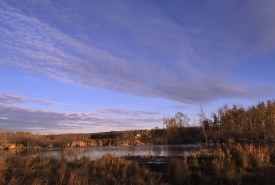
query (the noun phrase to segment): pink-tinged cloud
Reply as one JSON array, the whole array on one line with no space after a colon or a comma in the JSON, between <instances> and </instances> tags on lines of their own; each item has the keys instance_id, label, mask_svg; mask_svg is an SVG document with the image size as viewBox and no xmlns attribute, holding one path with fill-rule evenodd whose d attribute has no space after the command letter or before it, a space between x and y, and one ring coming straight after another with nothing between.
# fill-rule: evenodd
<instances>
[{"instance_id":1,"label":"pink-tinged cloud","mask_svg":"<svg viewBox=\"0 0 275 185\"><path fill-rule=\"evenodd\" d=\"M50 101L35 99L25 97L21 95L9 92L10 93L6 93L0 94L0 103L4 104L8 104L23 103L33 102L45 105L57 105L61 104L61 103Z\"/></svg>"},{"instance_id":2,"label":"pink-tinged cloud","mask_svg":"<svg viewBox=\"0 0 275 185\"><path fill-rule=\"evenodd\" d=\"M27 101L23 96L10 93L5 93L1 95L0 96L0 103L8 104L17 103L22 103Z\"/></svg>"},{"instance_id":3,"label":"pink-tinged cloud","mask_svg":"<svg viewBox=\"0 0 275 185\"><path fill-rule=\"evenodd\" d=\"M162 119L157 113L148 112L144 111L134 111L118 109L117 110L113 109L112 110L108 109L97 112L88 113L74 112L76 113L68 112L52 111L27 108L23 108L15 106L4 105L0 104L0 128L8 129L12 131L27 131L39 133L68 133L73 132L76 130L82 130L82 132L97 132L100 130L98 128L106 130L104 131L116 130L137 129L141 127L147 127L153 128L161 123ZM135 115L135 119L134 117L128 115ZM115 112L116 115L111 114ZM128 116L124 117L126 113Z\"/></svg>"}]
</instances>

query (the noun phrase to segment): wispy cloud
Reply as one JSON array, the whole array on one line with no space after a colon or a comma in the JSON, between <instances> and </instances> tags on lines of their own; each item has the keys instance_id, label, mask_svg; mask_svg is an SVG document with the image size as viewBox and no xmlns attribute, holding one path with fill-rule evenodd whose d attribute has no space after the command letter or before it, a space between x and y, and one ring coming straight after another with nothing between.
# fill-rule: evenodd
<instances>
[{"instance_id":1,"label":"wispy cloud","mask_svg":"<svg viewBox=\"0 0 275 185\"><path fill-rule=\"evenodd\" d=\"M40 103L46 105L58 105L62 103L50 101L42 100L31 100L34 102Z\"/></svg>"},{"instance_id":2,"label":"wispy cloud","mask_svg":"<svg viewBox=\"0 0 275 185\"><path fill-rule=\"evenodd\" d=\"M153 128L161 123L161 118L157 116L145 116L132 118L129 117L127 118L116 115L116 116L108 114L109 110L100 112L88 113L81 113L77 112L73 113L32 109L28 108L23 108L15 106L9 106L0 104L0 127L7 127L11 130L16 131L26 131L44 133L48 133L52 132L56 133L67 132L72 132L76 129L85 129L86 132L93 132L98 131L98 127L107 131L120 129L137 129L141 127L146 128ZM133 111L135 115L138 114L148 114L145 112ZM124 114L124 112L131 112L127 111L120 110L119 114ZM150 111L148 115L151 115Z\"/></svg>"},{"instance_id":3,"label":"wispy cloud","mask_svg":"<svg viewBox=\"0 0 275 185\"><path fill-rule=\"evenodd\" d=\"M9 93L5 93L1 95L0 98L0 103L10 104L15 103L23 103L27 101L24 97L19 95Z\"/></svg>"},{"instance_id":4,"label":"wispy cloud","mask_svg":"<svg viewBox=\"0 0 275 185\"><path fill-rule=\"evenodd\" d=\"M200 7L201 14L211 20L208 27L203 19L189 10L183 11L177 11L172 15L167 17L169 11L176 10L174 6L164 6L160 7L154 4L148 4L148 8L144 10L139 8L134 9L130 3L109 2L114 6L107 6L103 9L99 8L97 4L88 8L83 3L80 8L64 7L56 11L55 6L48 2L45 11L54 17L42 17L33 12L27 13L21 8L9 4L4 1L0 1L0 10L1 20L0 34L1 43L0 48L1 58L0 65L17 67L25 70L44 75L64 83L74 83L82 85L109 89L141 96L159 97L181 102L197 104L220 98L242 97L249 98L262 97L272 90L267 86L253 85L253 82L240 82L232 79L230 74L232 67L238 63L241 58L256 52L266 51L274 49L275 38L272 34L275 30L272 9L268 4L262 3L260 9L253 7L237 9L236 12L243 20L233 19L231 9L237 5L229 4L219 4L222 9L206 6L220 13L224 13L225 20L220 20L215 14L209 13L207 8ZM51 19L64 21L63 27L55 24ZM80 36L72 33L80 30L84 31ZM88 11L96 14L88 17ZM66 16L71 18L76 22L70 22ZM141 7L141 4L136 2L136 7ZM215 29L219 30L219 34L215 34ZM78 24L77 20L82 21L82 25ZM102 25L105 20L108 26ZM191 16L190 22L186 17ZM68 15L68 11L75 12ZM65 27L70 27L69 32ZM104 40L104 45L99 41ZM195 6L191 2L189 6ZM180 12L186 12L183 16ZM224 10L227 6L229 10ZM101 31L106 35L101 35ZM269 35L268 40L265 35Z\"/></svg>"},{"instance_id":5,"label":"wispy cloud","mask_svg":"<svg viewBox=\"0 0 275 185\"><path fill-rule=\"evenodd\" d=\"M97 112L101 114L108 115L116 115L123 116L136 117L140 118L138 117L151 116L158 116L160 115L159 112L145 111L128 110L116 108L104 108L100 107L102 108L97 108Z\"/></svg>"},{"instance_id":6,"label":"wispy cloud","mask_svg":"<svg viewBox=\"0 0 275 185\"><path fill-rule=\"evenodd\" d=\"M5 104L23 103L34 102L46 105L57 105L61 103L50 101L42 100L30 98L27 98L23 96L18 94L12 93L8 92L10 93L4 93L0 95L0 103Z\"/></svg>"}]
</instances>

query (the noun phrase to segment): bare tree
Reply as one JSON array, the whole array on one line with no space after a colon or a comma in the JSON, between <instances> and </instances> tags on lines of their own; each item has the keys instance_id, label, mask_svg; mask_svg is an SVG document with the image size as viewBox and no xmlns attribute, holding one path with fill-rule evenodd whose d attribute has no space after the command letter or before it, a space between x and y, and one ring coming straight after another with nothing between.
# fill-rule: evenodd
<instances>
[{"instance_id":1,"label":"bare tree","mask_svg":"<svg viewBox=\"0 0 275 185\"><path fill-rule=\"evenodd\" d=\"M198 113L199 119L199 123L202 128L203 133L205 137L206 145L207 147L208 145L208 138L206 130L208 125L209 127L208 122L209 120L206 119L205 113L203 109L203 107L204 106L200 105L200 112Z\"/></svg>"},{"instance_id":2,"label":"bare tree","mask_svg":"<svg viewBox=\"0 0 275 185\"><path fill-rule=\"evenodd\" d=\"M180 112L177 112L174 117L164 117L163 122L164 120L164 124L166 127L166 138L169 143L180 143L182 138L181 136L183 128L189 125L189 123L190 119L184 114Z\"/></svg>"}]
</instances>

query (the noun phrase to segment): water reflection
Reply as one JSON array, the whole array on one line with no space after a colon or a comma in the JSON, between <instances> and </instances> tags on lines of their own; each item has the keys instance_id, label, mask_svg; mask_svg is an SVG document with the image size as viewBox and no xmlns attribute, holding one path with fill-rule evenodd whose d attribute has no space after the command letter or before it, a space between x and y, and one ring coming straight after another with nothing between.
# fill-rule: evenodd
<instances>
[{"instance_id":1,"label":"water reflection","mask_svg":"<svg viewBox=\"0 0 275 185\"><path fill-rule=\"evenodd\" d=\"M190 155L193 153L200 154L200 145L150 145L148 146L103 146L85 147L69 148L63 149L65 148L59 148L45 149L38 151L28 151L17 153L10 153L7 151L2 151L0 154L1 157L8 155L11 156L15 155L26 156L26 157L31 156L37 156L37 155L41 156L61 158L63 156L67 157L70 160L75 158L79 159L85 156L89 157L93 160L98 159L102 157L107 154L119 157L128 156L161 156L159 157L168 156L179 156Z\"/></svg>"},{"instance_id":2,"label":"water reflection","mask_svg":"<svg viewBox=\"0 0 275 185\"><path fill-rule=\"evenodd\" d=\"M83 156L89 157L93 160L100 158L107 154L112 155L117 157L130 156L179 156L190 155L193 153L199 154L200 152L200 145L151 145L149 146L111 146L113 147L106 146L88 147L84 147L64 149L59 148L50 150L42 153L42 156L51 156L58 157L65 156L69 158L80 158L85 157Z\"/></svg>"}]
</instances>

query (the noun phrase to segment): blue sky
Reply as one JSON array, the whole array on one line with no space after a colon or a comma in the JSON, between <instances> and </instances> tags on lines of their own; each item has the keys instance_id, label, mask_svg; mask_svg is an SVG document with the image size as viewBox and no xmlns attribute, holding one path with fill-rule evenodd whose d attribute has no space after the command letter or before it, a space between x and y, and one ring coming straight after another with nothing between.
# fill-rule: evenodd
<instances>
[{"instance_id":1,"label":"blue sky","mask_svg":"<svg viewBox=\"0 0 275 185\"><path fill-rule=\"evenodd\" d=\"M247 106L274 98L275 74L275 2L271 0L262 1L250 0L239 1L201 0L193 1L189 0L173 1L156 0L122 1L58 0L0 0L0 128L11 131L28 131L36 133L48 133L97 132L115 130L148 129L163 126L162 117L172 116L179 111L184 113L192 120L189 124L195 124L200 105L202 105L208 116L226 103Z\"/></svg>"}]
</instances>

